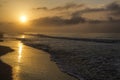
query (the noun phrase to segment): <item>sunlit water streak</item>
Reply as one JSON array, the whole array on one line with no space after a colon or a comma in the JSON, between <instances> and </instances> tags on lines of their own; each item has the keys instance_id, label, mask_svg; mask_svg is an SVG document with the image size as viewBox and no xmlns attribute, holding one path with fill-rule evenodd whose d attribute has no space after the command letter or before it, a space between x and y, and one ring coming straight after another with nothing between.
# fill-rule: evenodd
<instances>
[{"instance_id":1,"label":"sunlit water streak","mask_svg":"<svg viewBox=\"0 0 120 80\"><path fill-rule=\"evenodd\" d=\"M17 64L13 69L13 74L14 72L13 76L14 80L20 80L19 77L20 79L20 74L19 76L21 69L20 65L22 57L23 46L23 42L22 44L19 40L18 45L18 56L17 61L18 63Z\"/></svg>"},{"instance_id":2,"label":"sunlit water streak","mask_svg":"<svg viewBox=\"0 0 120 80\"><path fill-rule=\"evenodd\" d=\"M23 43L19 42L18 45L18 63L22 62L21 61L22 55L23 46Z\"/></svg>"},{"instance_id":3,"label":"sunlit water streak","mask_svg":"<svg viewBox=\"0 0 120 80\"><path fill-rule=\"evenodd\" d=\"M22 35L21 38L25 38L25 35Z\"/></svg>"},{"instance_id":4,"label":"sunlit water streak","mask_svg":"<svg viewBox=\"0 0 120 80\"><path fill-rule=\"evenodd\" d=\"M59 69L54 62L50 61L50 55L45 52L23 45L20 41L13 41L7 40L0 44L3 45L8 46L15 50L14 52L9 53L6 55L2 56L2 59L3 61L11 66L12 66L12 67L13 73L12 71L13 76L13 80L76 80L76 79L60 71Z\"/></svg>"}]
</instances>

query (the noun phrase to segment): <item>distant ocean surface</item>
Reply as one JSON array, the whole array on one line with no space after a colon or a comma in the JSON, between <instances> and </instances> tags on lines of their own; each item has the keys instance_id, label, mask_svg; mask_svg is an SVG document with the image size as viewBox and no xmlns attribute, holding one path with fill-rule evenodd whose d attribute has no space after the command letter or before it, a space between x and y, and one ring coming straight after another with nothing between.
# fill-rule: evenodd
<instances>
[{"instance_id":1,"label":"distant ocean surface","mask_svg":"<svg viewBox=\"0 0 120 80\"><path fill-rule=\"evenodd\" d=\"M27 33L30 34L42 34L52 36L65 37L79 38L97 38L100 39L98 38L102 39L101 38L105 39L103 38L108 39L120 39L120 33Z\"/></svg>"},{"instance_id":2,"label":"distant ocean surface","mask_svg":"<svg viewBox=\"0 0 120 80\"><path fill-rule=\"evenodd\" d=\"M64 37L80 38L89 38L102 39L120 39L120 33L45 33L31 32L25 32L25 34L42 34L50 36ZM9 37L7 36L11 37L9 36L14 37L27 38L37 38L37 36L29 36L31 35L27 36L29 35L17 34L5 34L5 37Z\"/></svg>"}]
</instances>

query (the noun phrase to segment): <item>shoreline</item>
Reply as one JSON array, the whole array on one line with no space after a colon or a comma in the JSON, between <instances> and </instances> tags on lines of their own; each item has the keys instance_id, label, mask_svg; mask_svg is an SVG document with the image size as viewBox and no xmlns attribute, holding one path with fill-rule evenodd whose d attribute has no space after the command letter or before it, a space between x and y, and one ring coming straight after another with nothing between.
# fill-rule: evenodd
<instances>
[{"instance_id":1,"label":"shoreline","mask_svg":"<svg viewBox=\"0 0 120 80\"><path fill-rule=\"evenodd\" d=\"M119 78L120 78L120 74L119 70L120 63L119 65L120 57L119 51L120 53L120 46L119 44L111 43L107 43L89 42L79 41L65 40L49 38L45 38L40 37L39 41L23 39L23 41L21 38L21 40L25 45L38 49L48 52L51 56L51 60L53 60L58 66L61 70L62 71L80 80L115 80Z\"/></svg>"},{"instance_id":2,"label":"shoreline","mask_svg":"<svg viewBox=\"0 0 120 80\"><path fill-rule=\"evenodd\" d=\"M65 66L60 65L63 63L60 61L56 61L58 60L54 57L57 57L54 55L54 51L51 51L49 47L45 45L41 45L41 47L37 47L32 45L26 44L22 41L24 44L24 45L34 48L45 51L46 52L49 54L50 54L51 61L54 61L57 65L61 71L69 75L74 77L79 80L85 80L83 78L70 72L66 71L66 69L62 68ZM55 51L55 53L56 53L56 52Z\"/></svg>"},{"instance_id":3,"label":"shoreline","mask_svg":"<svg viewBox=\"0 0 120 80\"><path fill-rule=\"evenodd\" d=\"M0 58L0 80L12 80L12 67L9 65L3 62L2 61ZM0 57L8 53L9 52L15 51L14 50L8 47L4 46L0 46Z\"/></svg>"}]
</instances>

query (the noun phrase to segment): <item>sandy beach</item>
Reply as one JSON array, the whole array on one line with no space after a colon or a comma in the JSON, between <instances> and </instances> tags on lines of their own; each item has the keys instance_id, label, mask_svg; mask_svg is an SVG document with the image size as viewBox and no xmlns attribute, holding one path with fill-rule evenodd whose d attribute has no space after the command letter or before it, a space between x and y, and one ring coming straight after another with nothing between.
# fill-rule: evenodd
<instances>
[{"instance_id":1,"label":"sandy beach","mask_svg":"<svg viewBox=\"0 0 120 80\"><path fill-rule=\"evenodd\" d=\"M52 60L56 62L61 70L71 75L76 77L81 80L115 80L120 79L120 63L119 65L120 59L120 47L119 43L115 43L95 42L77 40L59 39L44 37L40 37L40 38L36 40L32 40L26 39L22 40L24 44L25 44L32 47L46 51L51 54L51 56Z\"/></svg>"},{"instance_id":2,"label":"sandy beach","mask_svg":"<svg viewBox=\"0 0 120 80\"><path fill-rule=\"evenodd\" d=\"M5 63L0 60L0 80L12 80L12 67ZM8 53L9 52L13 51L14 50L8 47L2 46L0 46L0 56L2 56Z\"/></svg>"}]
</instances>

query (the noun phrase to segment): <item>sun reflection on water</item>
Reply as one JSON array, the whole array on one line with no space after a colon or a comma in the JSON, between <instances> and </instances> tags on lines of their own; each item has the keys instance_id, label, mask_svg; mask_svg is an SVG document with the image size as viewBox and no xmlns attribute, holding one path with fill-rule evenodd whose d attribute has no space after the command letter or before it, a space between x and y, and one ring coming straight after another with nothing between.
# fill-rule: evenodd
<instances>
[{"instance_id":1,"label":"sun reflection on water","mask_svg":"<svg viewBox=\"0 0 120 80\"><path fill-rule=\"evenodd\" d=\"M14 69L13 76L13 80L20 80L20 66L15 66Z\"/></svg>"},{"instance_id":2,"label":"sun reflection on water","mask_svg":"<svg viewBox=\"0 0 120 80\"><path fill-rule=\"evenodd\" d=\"M22 35L21 38L25 38L25 35Z\"/></svg>"},{"instance_id":3,"label":"sun reflection on water","mask_svg":"<svg viewBox=\"0 0 120 80\"><path fill-rule=\"evenodd\" d=\"M18 45L18 63L22 62L21 61L22 55L23 46L23 43L19 42Z\"/></svg>"},{"instance_id":4,"label":"sun reflection on water","mask_svg":"<svg viewBox=\"0 0 120 80\"><path fill-rule=\"evenodd\" d=\"M15 67L14 66L13 75L14 80L20 80L20 73L21 69L20 65L22 57L23 47L23 42L22 44L19 40L18 45L18 52L17 63Z\"/></svg>"}]
</instances>

